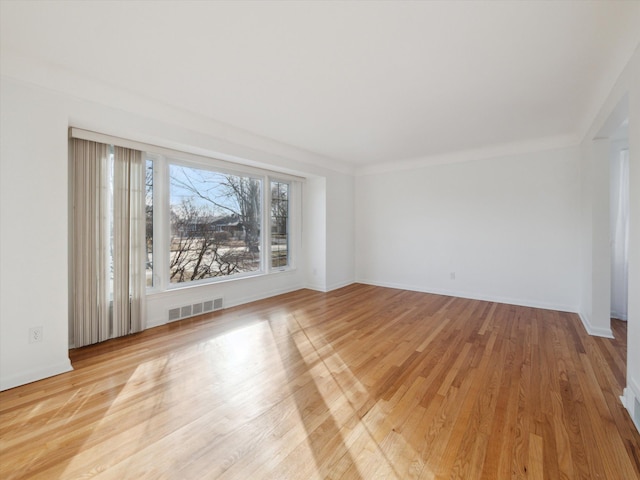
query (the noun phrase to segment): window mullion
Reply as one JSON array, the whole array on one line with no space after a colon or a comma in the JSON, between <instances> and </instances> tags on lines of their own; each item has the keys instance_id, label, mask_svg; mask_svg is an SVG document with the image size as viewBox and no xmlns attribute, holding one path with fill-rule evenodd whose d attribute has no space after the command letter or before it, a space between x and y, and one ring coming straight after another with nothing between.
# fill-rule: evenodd
<instances>
[{"instance_id":1,"label":"window mullion","mask_svg":"<svg viewBox=\"0 0 640 480\"><path fill-rule=\"evenodd\" d=\"M167 163L165 157L159 156L154 159L154 173L157 177L153 178L158 189L154 189L154 237L157 238L157 249L154 253L154 266L157 266L157 270L153 273L156 275L154 279L158 284L158 289L162 291L166 290L168 283L170 238L168 226L169 206Z\"/></svg>"},{"instance_id":2,"label":"window mullion","mask_svg":"<svg viewBox=\"0 0 640 480\"><path fill-rule=\"evenodd\" d=\"M271 230L271 179L269 176L265 176L263 180L264 184L263 205L264 203L263 224L264 239L263 242L265 246L263 258L265 272L270 273L272 270L271 257L272 259Z\"/></svg>"}]
</instances>

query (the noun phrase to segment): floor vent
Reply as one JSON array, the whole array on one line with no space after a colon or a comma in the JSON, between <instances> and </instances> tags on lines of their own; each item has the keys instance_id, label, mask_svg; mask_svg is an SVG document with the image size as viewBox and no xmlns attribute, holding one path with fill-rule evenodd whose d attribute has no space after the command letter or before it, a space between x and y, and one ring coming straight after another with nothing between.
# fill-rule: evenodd
<instances>
[{"instance_id":1,"label":"floor vent","mask_svg":"<svg viewBox=\"0 0 640 480\"><path fill-rule=\"evenodd\" d=\"M223 298L218 298L209 300L179 307L172 308L168 310L168 321L170 322L190 317L223 309Z\"/></svg>"}]
</instances>

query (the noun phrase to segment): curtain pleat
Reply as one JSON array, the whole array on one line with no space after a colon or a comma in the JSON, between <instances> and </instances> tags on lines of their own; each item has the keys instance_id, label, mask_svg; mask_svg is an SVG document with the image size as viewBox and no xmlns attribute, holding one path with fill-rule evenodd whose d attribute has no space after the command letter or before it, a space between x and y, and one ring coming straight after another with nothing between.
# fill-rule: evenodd
<instances>
[{"instance_id":1,"label":"curtain pleat","mask_svg":"<svg viewBox=\"0 0 640 480\"><path fill-rule=\"evenodd\" d=\"M130 288L129 270L130 260L130 244L131 240L130 229L130 163L127 158L126 152L122 152L120 148L116 147L114 158L114 203L113 236L113 336L116 337L128 334L130 329L130 300L129 296Z\"/></svg>"},{"instance_id":2,"label":"curtain pleat","mask_svg":"<svg viewBox=\"0 0 640 480\"><path fill-rule=\"evenodd\" d=\"M113 322L113 337L139 331L144 328L144 296L146 287L144 263L145 240L144 197L144 184L145 168L140 151L115 146L114 157L114 240L113 259L114 263Z\"/></svg>"},{"instance_id":3,"label":"curtain pleat","mask_svg":"<svg viewBox=\"0 0 640 480\"><path fill-rule=\"evenodd\" d=\"M131 154L131 173L130 190L131 194L130 215L131 241L131 261L129 266L131 303L131 311L130 316L131 320L130 329L132 333L141 331L146 328L146 264L147 260L146 237L145 185L146 175L146 163L140 151L130 150Z\"/></svg>"}]
</instances>

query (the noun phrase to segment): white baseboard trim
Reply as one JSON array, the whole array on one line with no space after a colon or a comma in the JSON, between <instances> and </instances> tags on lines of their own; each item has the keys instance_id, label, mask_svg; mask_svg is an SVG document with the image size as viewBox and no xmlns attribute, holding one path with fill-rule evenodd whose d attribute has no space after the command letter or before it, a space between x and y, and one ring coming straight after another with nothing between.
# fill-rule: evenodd
<instances>
[{"instance_id":1,"label":"white baseboard trim","mask_svg":"<svg viewBox=\"0 0 640 480\"><path fill-rule=\"evenodd\" d=\"M574 313L578 311L576 307L562 304L549 303L531 300L480 294L469 292L428 287L404 284L385 282L381 282L364 279L357 279L355 283L360 283L377 286L441 295L476 300L493 302L512 305Z\"/></svg>"},{"instance_id":2,"label":"white baseboard trim","mask_svg":"<svg viewBox=\"0 0 640 480\"><path fill-rule=\"evenodd\" d=\"M303 288L304 288L315 291L324 293L328 292L326 286L310 283L306 283Z\"/></svg>"},{"instance_id":3,"label":"white baseboard trim","mask_svg":"<svg viewBox=\"0 0 640 480\"><path fill-rule=\"evenodd\" d=\"M326 286L327 285L321 285L310 283L305 284L304 288L320 292L326 293L357 283L355 280L351 280L347 281L339 282Z\"/></svg>"},{"instance_id":4,"label":"white baseboard trim","mask_svg":"<svg viewBox=\"0 0 640 480\"><path fill-rule=\"evenodd\" d=\"M628 314L624 314L614 311L612 311L611 314L611 318L620 319L618 320L626 321L628 320L627 315Z\"/></svg>"},{"instance_id":5,"label":"white baseboard trim","mask_svg":"<svg viewBox=\"0 0 640 480\"><path fill-rule=\"evenodd\" d=\"M610 327L593 327L590 322L588 315L579 312L578 314L587 333L592 336L596 336L613 339L614 337L613 333Z\"/></svg>"},{"instance_id":6,"label":"white baseboard trim","mask_svg":"<svg viewBox=\"0 0 640 480\"><path fill-rule=\"evenodd\" d=\"M68 357L66 360L58 363L41 368L38 368L0 379L0 391L2 391L19 386L74 370Z\"/></svg>"},{"instance_id":7,"label":"white baseboard trim","mask_svg":"<svg viewBox=\"0 0 640 480\"><path fill-rule=\"evenodd\" d=\"M623 390L623 394L620 398L623 405L628 412L638 432L640 433L640 413L638 405L640 405L640 388L633 382L629 382L628 386Z\"/></svg>"},{"instance_id":8,"label":"white baseboard trim","mask_svg":"<svg viewBox=\"0 0 640 480\"><path fill-rule=\"evenodd\" d=\"M351 280L347 281L339 282L329 285L326 290L328 292L335 290L354 284L355 282L354 280Z\"/></svg>"}]
</instances>

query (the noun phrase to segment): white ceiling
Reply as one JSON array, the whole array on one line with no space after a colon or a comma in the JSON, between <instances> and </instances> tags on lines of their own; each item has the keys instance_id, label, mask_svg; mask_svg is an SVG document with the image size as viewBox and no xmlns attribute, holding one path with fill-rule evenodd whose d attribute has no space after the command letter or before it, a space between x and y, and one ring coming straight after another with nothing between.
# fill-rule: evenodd
<instances>
[{"instance_id":1,"label":"white ceiling","mask_svg":"<svg viewBox=\"0 0 640 480\"><path fill-rule=\"evenodd\" d=\"M44 1L18 2L1 0L1 51L58 67L258 134L337 160L361 166L548 138L580 138L640 41L640 1L567 2L560 1L390 2L73 2Z\"/></svg>"}]
</instances>

